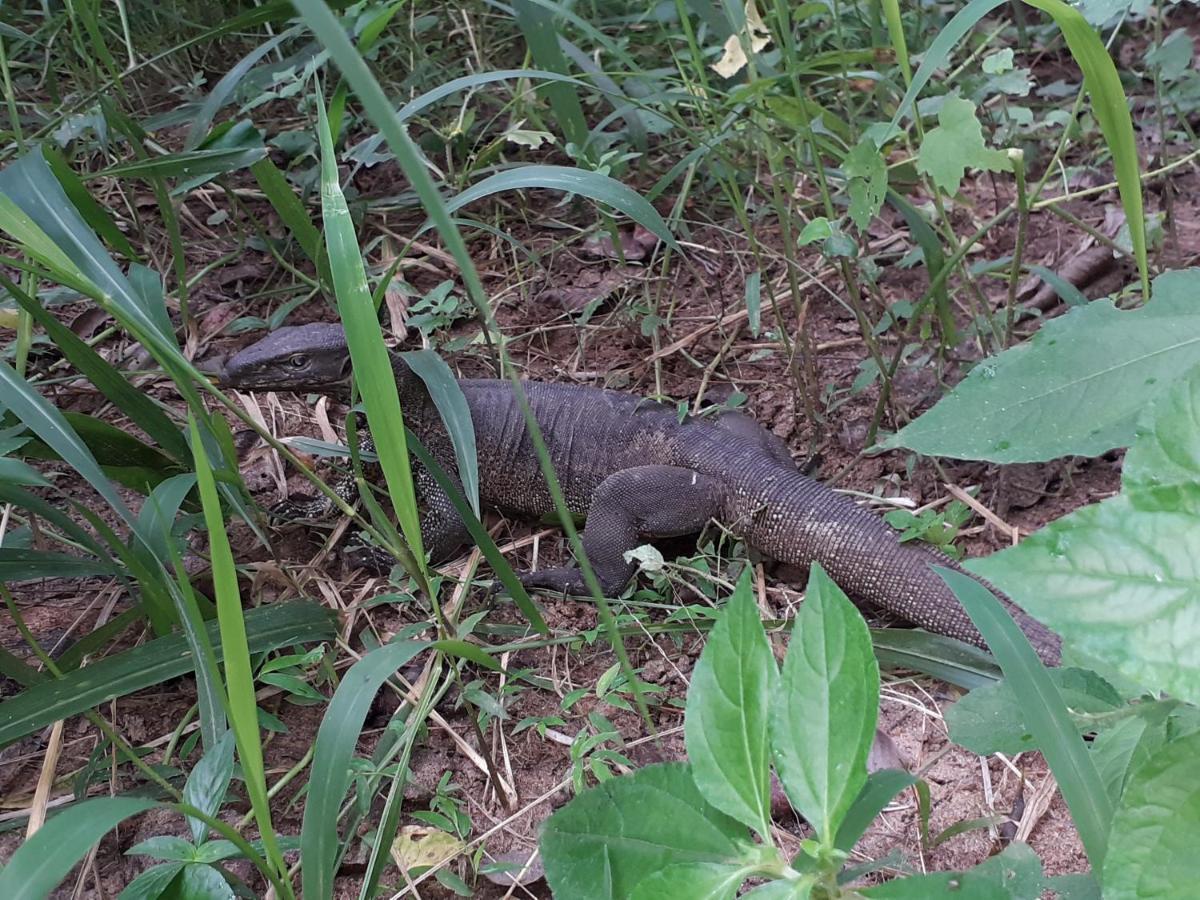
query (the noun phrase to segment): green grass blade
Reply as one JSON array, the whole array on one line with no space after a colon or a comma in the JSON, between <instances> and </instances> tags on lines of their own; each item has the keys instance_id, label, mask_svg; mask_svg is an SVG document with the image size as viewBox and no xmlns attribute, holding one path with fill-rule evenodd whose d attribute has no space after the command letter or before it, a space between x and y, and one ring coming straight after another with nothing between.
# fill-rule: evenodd
<instances>
[{"instance_id":1,"label":"green grass blade","mask_svg":"<svg viewBox=\"0 0 1200 900\"><path fill-rule=\"evenodd\" d=\"M458 472L465 496L478 519L480 511L478 464L474 428L469 407L458 383L448 365L437 354L430 350L404 352L403 359L425 384L450 437L454 449Z\"/></svg>"},{"instance_id":2,"label":"green grass blade","mask_svg":"<svg viewBox=\"0 0 1200 900\"><path fill-rule=\"evenodd\" d=\"M0 273L0 286L7 290L44 330L61 352L88 381L152 438L179 463L190 464L190 450L180 428L142 391L130 384L128 380L84 341L8 278Z\"/></svg>"},{"instance_id":3,"label":"green grass blade","mask_svg":"<svg viewBox=\"0 0 1200 900\"><path fill-rule=\"evenodd\" d=\"M109 560L83 557L57 552L32 549L1 547L0 552L0 583L29 581L46 578L79 578L95 576L110 576L118 574L120 570Z\"/></svg>"},{"instance_id":4,"label":"green grass blade","mask_svg":"<svg viewBox=\"0 0 1200 900\"><path fill-rule=\"evenodd\" d=\"M11 900L41 900L49 895L100 839L122 821L159 805L155 800L133 797L102 797L83 802L69 811L51 818L30 838L17 848L10 861L0 872L0 895Z\"/></svg>"},{"instance_id":5,"label":"green grass blade","mask_svg":"<svg viewBox=\"0 0 1200 900\"><path fill-rule=\"evenodd\" d=\"M967 575L940 567L934 567L962 604L999 661L1007 681L1023 704L1027 725L1035 737L1059 784L1094 870L1099 871L1103 865L1113 813L1113 808L1104 784L1059 692L1048 676L1027 638L988 589Z\"/></svg>"},{"instance_id":6,"label":"green grass blade","mask_svg":"<svg viewBox=\"0 0 1200 900\"><path fill-rule=\"evenodd\" d=\"M559 44L559 37L553 12L542 5L532 3L527 0L512 0L515 17L533 58L542 69L565 75L569 70L567 61ZM561 128L565 139L581 150L585 147L588 137L588 129L578 94L573 85L551 81L540 89L549 101L557 123Z\"/></svg>"},{"instance_id":7,"label":"green grass blade","mask_svg":"<svg viewBox=\"0 0 1200 900\"><path fill-rule=\"evenodd\" d=\"M427 646L419 642L404 641L379 648L366 655L345 674L323 718L315 741L308 797L304 812L301 835L302 896L307 900L332 900L338 852L337 822L339 809L350 784L350 763L370 705L380 685Z\"/></svg>"},{"instance_id":8,"label":"green grass blade","mask_svg":"<svg viewBox=\"0 0 1200 900\"><path fill-rule=\"evenodd\" d=\"M228 713L237 743L243 777L263 842L266 856L275 865L277 874L284 876L286 869L271 820L255 694L255 686L235 565L212 472L195 416L190 418L192 447L195 455L197 483L209 537L213 579L224 658L225 683L228 700Z\"/></svg>"},{"instance_id":9,"label":"green grass blade","mask_svg":"<svg viewBox=\"0 0 1200 900\"><path fill-rule=\"evenodd\" d=\"M546 165L529 165L495 174L486 178L447 200L445 206L449 214L479 199L500 192L530 188L557 190L583 196L606 205L624 214L657 236L674 250L682 252L667 224L652 205L636 192L620 182L604 174L566 166ZM427 221L421 230L426 230L433 224Z\"/></svg>"},{"instance_id":10,"label":"green grass blade","mask_svg":"<svg viewBox=\"0 0 1200 900\"><path fill-rule=\"evenodd\" d=\"M162 155L148 159L115 165L95 173L92 178L173 178L178 177L193 178L222 174L249 166L266 156L267 149L262 145L258 147L240 147L187 151Z\"/></svg>"},{"instance_id":11,"label":"green grass blade","mask_svg":"<svg viewBox=\"0 0 1200 900\"><path fill-rule=\"evenodd\" d=\"M313 224L309 214L284 175L269 157L265 157L249 167L251 172L274 209L306 255L317 267L320 279L327 284L331 280L328 256L320 232Z\"/></svg>"},{"instance_id":12,"label":"green grass blade","mask_svg":"<svg viewBox=\"0 0 1200 900\"><path fill-rule=\"evenodd\" d=\"M368 284L364 265L350 213L338 180L337 161L322 99L318 103L320 118L318 128L321 146L322 213L334 287L353 367L355 380L362 398L379 459L402 533L421 571L426 567L418 511L396 381Z\"/></svg>"},{"instance_id":13,"label":"green grass blade","mask_svg":"<svg viewBox=\"0 0 1200 900\"><path fill-rule=\"evenodd\" d=\"M105 657L58 679L48 679L0 704L0 746L5 745L60 719L66 719L111 700L184 675L194 669L187 639L183 635L175 634L152 640L135 648ZM285 646L331 640L336 636L336 621L328 610L313 601L293 601L254 608L245 613L247 644L251 653L257 654ZM220 640L219 625L216 621L205 623L205 630L218 660L224 659L224 647Z\"/></svg>"},{"instance_id":14,"label":"green grass blade","mask_svg":"<svg viewBox=\"0 0 1200 900\"><path fill-rule=\"evenodd\" d=\"M111 506L118 515L132 528L136 519L108 477L104 474L91 452L58 409L47 401L6 363L0 360L0 390L5 398L5 404L37 437L83 477Z\"/></svg>"},{"instance_id":15,"label":"green grass blade","mask_svg":"<svg viewBox=\"0 0 1200 900\"><path fill-rule=\"evenodd\" d=\"M1093 103L1091 107L1112 155L1116 178L1142 283L1143 299L1150 299L1150 289L1144 218L1137 147L1127 100L1116 68L1100 37L1077 9L1058 0L1023 0L1028 4L1050 15L1061 30L1069 49L1084 76L1084 88Z\"/></svg>"}]
</instances>

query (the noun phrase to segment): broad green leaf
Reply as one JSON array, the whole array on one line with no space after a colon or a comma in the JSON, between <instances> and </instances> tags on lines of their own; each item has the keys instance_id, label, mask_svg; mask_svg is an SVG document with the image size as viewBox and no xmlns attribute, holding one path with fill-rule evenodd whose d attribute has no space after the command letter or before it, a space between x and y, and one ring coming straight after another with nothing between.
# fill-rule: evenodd
<instances>
[{"instance_id":1,"label":"broad green leaf","mask_svg":"<svg viewBox=\"0 0 1200 900\"><path fill-rule=\"evenodd\" d=\"M1104 897L1108 900L1124 900L1128 898L1175 898L1187 896L1200 880L1200 758L1200 732L1168 743L1155 753L1130 779L1112 823L1111 849L1103 869Z\"/></svg>"},{"instance_id":2,"label":"broad green leaf","mask_svg":"<svg viewBox=\"0 0 1200 900\"><path fill-rule=\"evenodd\" d=\"M37 832L17 848L4 868L0 870L0 895L8 900L44 900L102 837L123 820L157 806L154 800L132 797L101 797L82 802L71 809L49 818Z\"/></svg>"},{"instance_id":3,"label":"broad green leaf","mask_svg":"<svg viewBox=\"0 0 1200 900\"><path fill-rule=\"evenodd\" d=\"M884 449L908 448L924 454L1007 463L1041 461L1072 454L1093 456L1130 443L1144 407L1200 363L1200 307L1195 302L1195 286L1200 280L1200 268L1165 273L1155 280L1153 298L1146 306L1130 311L1117 310L1109 300L1098 300L1045 323L1031 340L980 363L949 395L880 445Z\"/></svg>"},{"instance_id":4,"label":"broad green leaf","mask_svg":"<svg viewBox=\"0 0 1200 900\"><path fill-rule=\"evenodd\" d=\"M1079 509L1029 536L1018 546L970 563L970 568L1014 597L1032 614L1063 635L1067 644L1086 658L1101 660L1145 688L1165 691L1192 702L1200 702L1200 521L1190 514L1137 511L1125 495Z\"/></svg>"},{"instance_id":5,"label":"broad green leaf","mask_svg":"<svg viewBox=\"0 0 1200 900\"><path fill-rule=\"evenodd\" d=\"M202 864L191 864L184 866L180 876L179 887L179 897L209 900L236 900L237 896L230 885L217 869L211 866Z\"/></svg>"},{"instance_id":6,"label":"broad green leaf","mask_svg":"<svg viewBox=\"0 0 1200 900\"><path fill-rule=\"evenodd\" d=\"M1186 513L1200 516L1200 366L1153 403L1143 417L1134 443L1125 457L1122 469L1122 490L1139 510Z\"/></svg>"},{"instance_id":7,"label":"broad green leaf","mask_svg":"<svg viewBox=\"0 0 1200 900\"><path fill-rule=\"evenodd\" d=\"M758 851L747 842L745 827L710 805L696 785L689 766L681 764L660 764L647 767L629 776L615 778L585 791L545 821L540 840L547 880L556 896L582 900L628 897L646 877L677 863L740 866Z\"/></svg>"},{"instance_id":8,"label":"broad green leaf","mask_svg":"<svg viewBox=\"0 0 1200 900\"><path fill-rule=\"evenodd\" d=\"M1103 864L1112 816L1112 807L1091 757L1071 720L1065 703L1026 637L991 591L966 574L935 566L934 571L946 582L972 619L1003 668L1006 679L1025 706L1027 724L1058 782L1091 863L1095 869Z\"/></svg>"},{"instance_id":9,"label":"broad green leaf","mask_svg":"<svg viewBox=\"0 0 1200 900\"><path fill-rule=\"evenodd\" d=\"M151 866L136 877L126 886L118 897L118 900L160 900L165 896L171 896L168 892L171 888L172 883L183 868L183 864L174 862Z\"/></svg>"},{"instance_id":10,"label":"broad green leaf","mask_svg":"<svg viewBox=\"0 0 1200 900\"><path fill-rule=\"evenodd\" d=\"M62 679L46 679L0 704L0 746L6 745L55 721L68 718L105 702L189 673L195 669L187 639L177 634L155 639L132 649L113 654L67 674ZM336 633L336 624L329 610L311 601L294 601L285 603L264 605L245 611L247 642L252 653L260 653L280 647L332 639ZM218 659L223 655L217 622L208 622L206 628Z\"/></svg>"},{"instance_id":11,"label":"broad green leaf","mask_svg":"<svg viewBox=\"0 0 1200 900\"><path fill-rule=\"evenodd\" d=\"M227 731L215 745L206 750L189 775L183 789L183 801L188 804L211 816L215 816L223 802L234 772L234 754L235 744L233 732ZM189 817L188 822L192 841L197 847L207 838L208 826L200 819Z\"/></svg>"},{"instance_id":12,"label":"broad green leaf","mask_svg":"<svg viewBox=\"0 0 1200 900\"><path fill-rule=\"evenodd\" d=\"M1151 704L1152 712L1129 717L1097 735L1091 746L1091 753L1113 804L1118 805L1130 776L1142 766L1166 741L1166 711L1163 704Z\"/></svg>"},{"instance_id":13,"label":"broad green leaf","mask_svg":"<svg viewBox=\"0 0 1200 900\"><path fill-rule=\"evenodd\" d=\"M743 572L694 669L688 693L685 721L686 748L698 788L712 805L767 837L770 831L770 752L768 730L770 704L778 689L778 670L757 609L748 569Z\"/></svg>"},{"instance_id":14,"label":"broad green leaf","mask_svg":"<svg viewBox=\"0 0 1200 900\"><path fill-rule=\"evenodd\" d=\"M962 872L942 872L898 878L880 885L859 889L862 896L894 900L928 900L935 897L961 897L966 900L1034 900L1042 895L1044 883L1040 858L1024 843L1012 843L1000 854L989 859L972 869Z\"/></svg>"},{"instance_id":15,"label":"broad green leaf","mask_svg":"<svg viewBox=\"0 0 1200 900\"><path fill-rule=\"evenodd\" d=\"M249 166L266 155L267 149L261 145L257 147L190 151L168 154L147 160L119 164L95 173L94 177L131 178L174 177L192 178L219 174Z\"/></svg>"},{"instance_id":16,"label":"broad green leaf","mask_svg":"<svg viewBox=\"0 0 1200 900\"><path fill-rule=\"evenodd\" d=\"M952 96L946 98L939 112L939 125L928 131L921 145L917 166L918 170L931 176L935 184L948 194L957 194L966 169L970 168L991 171L1008 171L1012 166L1004 152L987 147L983 137L982 127L977 118L975 105L971 101Z\"/></svg>"},{"instance_id":17,"label":"broad green leaf","mask_svg":"<svg viewBox=\"0 0 1200 900\"><path fill-rule=\"evenodd\" d=\"M844 818L867 779L866 760L873 739L878 712L879 674L866 623L842 591L816 562L811 567L805 602L796 618L778 689L771 700L770 736L777 772L791 802L815 828L823 843L831 845Z\"/></svg>"},{"instance_id":18,"label":"broad green leaf","mask_svg":"<svg viewBox=\"0 0 1200 900\"><path fill-rule=\"evenodd\" d=\"M413 641L403 641L374 649L361 659L345 673L324 715L315 740L308 797L305 805L301 833L302 896L316 900L332 900L339 843L337 825L340 807L350 784L352 758L368 710L380 685L427 646Z\"/></svg>"},{"instance_id":19,"label":"broad green leaf","mask_svg":"<svg viewBox=\"0 0 1200 900\"><path fill-rule=\"evenodd\" d=\"M624 214L657 236L674 250L679 251L679 246L666 223L652 205L629 187L604 174L566 166L548 165L528 165L491 175L446 201L446 208L451 213L484 197L501 192L532 188L538 188L576 194L604 204ZM426 223L421 231L431 227L431 223Z\"/></svg>"},{"instance_id":20,"label":"broad green leaf","mask_svg":"<svg viewBox=\"0 0 1200 900\"><path fill-rule=\"evenodd\" d=\"M403 353L402 358L423 381L451 440L455 455L458 473L465 496L476 516L480 516L478 463L474 427L469 407L457 380L444 360L430 349Z\"/></svg>"},{"instance_id":21,"label":"broad green leaf","mask_svg":"<svg viewBox=\"0 0 1200 900\"><path fill-rule=\"evenodd\" d=\"M751 873L747 868L734 865L704 862L673 865L653 874L639 882L631 894L631 900L732 900L737 894L738 889Z\"/></svg>"},{"instance_id":22,"label":"broad green leaf","mask_svg":"<svg viewBox=\"0 0 1200 900\"><path fill-rule=\"evenodd\" d=\"M1012 755L1037 748L1037 740L1025 721L1025 706L1006 680L989 686L974 690L948 708L945 715L952 741L976 754L987 755L999 752ZM1121 708L1125 704L1119 694L1097 674L1089 670L1073 668L1048 670L1048 675L1071 712L1092 714L1108 712ZM1081 731L1090 730L1085 723L1081 723Z\"/></svg>"}]
</instances>

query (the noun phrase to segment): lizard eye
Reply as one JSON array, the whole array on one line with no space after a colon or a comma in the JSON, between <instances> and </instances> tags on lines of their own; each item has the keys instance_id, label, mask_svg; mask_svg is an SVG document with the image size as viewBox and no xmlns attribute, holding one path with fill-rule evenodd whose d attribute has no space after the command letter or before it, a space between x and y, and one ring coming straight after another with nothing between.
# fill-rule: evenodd
<instances>
[{"instance_id":1,"label":"lizard eye","mask_svg":"<svg viewBox=\"0 0 1200 900\"><path fill-rule=\"evenodd\" d=\"M296 369L301 369L306 367L309 361L307 356L304 354L294 354L289 359L289 364Z\"/></svg>"}]
</instances>

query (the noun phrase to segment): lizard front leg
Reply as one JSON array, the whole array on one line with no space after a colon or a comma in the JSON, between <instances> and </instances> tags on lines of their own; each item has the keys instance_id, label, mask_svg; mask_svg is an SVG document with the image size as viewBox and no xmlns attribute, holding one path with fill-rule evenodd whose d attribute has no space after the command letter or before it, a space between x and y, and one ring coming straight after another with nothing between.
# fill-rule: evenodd
<instances>
[{"instance_id":1,"label":"lizard front leg","mask_svg":"<svg viewBox=\"0 0 1200 900\"><path fill-rule=\"evenodd\" d=\"M334 516L338 508L328 495L322 493L315 497L301 494L294 495L271 506L267 513L270 519L277 522L298 521L324 521ZM327 486L347 505L353 506L360 500L356 476L352 470L337 474L335 478L327 482ZM364 419L360 416L357 434L359 453L373 454L375 450L373 439ZM370 474L378 469L377 463L363 463L364 469Z\"/></svg>"},{"instance_id":2,"label":"lizard front leg","mask_svg":"<svg viewBox=\"0 0 1200 900\"><path fill-rule=\"evenodd\" d=\"M420 525L423 545L432 563L436 565L447 560L470 539L465 524L446 493L424 466L417 463L413 467L414 485L418 503L421 508ZM343 560L349 568L362 568L374 574L387 574L397 560L382 548L366 542L363 534L359 533L354 536L354 543L348 543L343 552Z\"/></svg>"},{"instance_id":3,"label":"lizard front leg","mask_svg":"<svg viewBox=\"0 0 1200 900\"><path fill-rule=\"evenodd\" d=\"M718 480L687 468L652 465L629 468L614 473L604 480L596 490L587 514L582 540L584 550L605 595L610 596L620 592L636 572L637 563L626 560L625 554L648 538L677 536L700 531L708 521L722 513L724 488ZM579 567L554 568L523 574L520 579L527 588L539 588L579 595L588 593Z\"/></svg>"}]
</instances>

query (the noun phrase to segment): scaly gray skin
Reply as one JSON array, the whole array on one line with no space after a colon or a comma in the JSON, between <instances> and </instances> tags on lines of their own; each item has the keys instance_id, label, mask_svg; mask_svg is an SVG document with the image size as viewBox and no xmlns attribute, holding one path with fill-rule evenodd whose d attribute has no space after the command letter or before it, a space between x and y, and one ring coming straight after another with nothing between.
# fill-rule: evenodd
<instances>
[{"instance_id":1,"label":"scaly gray skin","mask_svg":"<svg viewBox=\"0 0 1200 900\"><path fill-rule=\"evenodd\" d=\"M928 630L980 646L985 642L955 597L930 566L938 565L965 572L956 562L927 546L900 542L896 532L877 516L797 471L781 440L743 416L679 421L672 407L618 392L571 385L527 382L523 383L571 512L587 517L582 542L606 595L621 591L636 571L636 562L625 562L624 554L648 539L697 533L711 518L722 522L754 548L775 559L805 568L816 560L852 599L882 608ZM552 513L554 508L511 385L504 380L460 380L471 413L476 436L481 503L506 513L535 518ZM233 388L308 391L329 390L345 383L350 361L340 325L311 325L281 329L237 354L226 364L223 383ZM454 450L424 385L398 355L392 357L406 423L447 471L455 471ZM431 477L417 469L417 489L424 508L422 532L434 562L445 559L470 539L464 525ZM1059 663L1060 638L996 591L1044 661ZM559 567L522 575L526 587L586 594L578 567Z\"/></svg>"}]
</instances>

